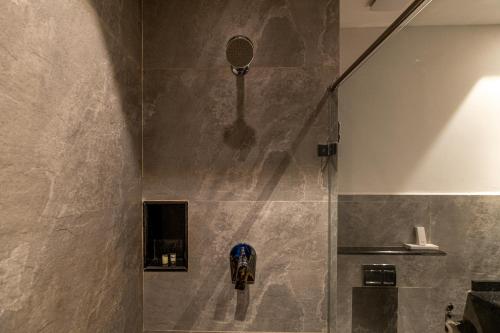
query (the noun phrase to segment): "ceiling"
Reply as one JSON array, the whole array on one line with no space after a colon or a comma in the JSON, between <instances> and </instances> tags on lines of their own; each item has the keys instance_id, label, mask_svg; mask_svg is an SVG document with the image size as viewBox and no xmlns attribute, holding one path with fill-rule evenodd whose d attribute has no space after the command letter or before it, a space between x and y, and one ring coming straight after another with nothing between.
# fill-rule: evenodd
<instances>
[{"instance_id":1,"label":"ceiling","mask_svg":"<svg viewBox=\"0 0 500 333\"><path fill-rule=\"evenodd\" d=\"M481 25L500 24L500 0L434 0L409 24L414 25Z\"/></svg>"},{"instance_id":2,"label":"ceiling","mask_svg":"<svg viewBox=\"0 0 500 333\"><path fill-rule=\"evenodd\" d=\"M386 27L392 23L409 4L412 0L401 0L401 5L394 10L380 10L376 11L371 9L370 4L373 0L340 0L340 24L342 28L365 27Z\"/></svg>"},{"instance_id":3,"label":"ceiling","mask_svg":"<svg viewBox=\"0 0 500 333\"><path fill-rule=\"evenodd\" d=\"M434 0L409 24L414 25L473 25L500 24L500 0ZM374 0L340 0L340 23L342 28L381 27L386 27L391 24L413 0L377 0L373 9L369 5Z\"/></svg>"}]
</instances>

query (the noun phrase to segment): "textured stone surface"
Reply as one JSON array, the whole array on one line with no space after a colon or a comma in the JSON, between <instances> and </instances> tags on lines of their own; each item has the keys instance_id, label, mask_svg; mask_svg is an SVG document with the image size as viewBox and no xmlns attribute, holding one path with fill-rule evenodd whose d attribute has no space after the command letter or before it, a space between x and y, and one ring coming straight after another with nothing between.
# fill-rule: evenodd
<instances>
[{"instance_id":1,"label":"textured stone surface","mask_svg":"<svg viewBox=\"0 0 500 333\"><path fill-rule=\"evenodd\" d=\"M352 325L352 288L362 286L362 270L361 265L366 264L392 264L396 265L397 275L397 285L399 289L406 288L431 288L440 286L440 282L446 277L445 266L445 257L403 256L346 256L342 255L338 257L338 308L337 333L350 333ZM444 318L444 306L440 305L440 318ZM402 317L397 320L403 323L413 319ZM434 309L436 305L428 302L427 306L431 306ZM427 320L430 318L420 318L420 320Z\"/></svg>"},{"instance_id":2,"label":"textured stone surface","mask_svg":"<svg viewBox=\"0 0 500 333\"><path fill-rule=\"evenodd\" d=\"M352 333L397 333L398 315L398 287L354 287L352 290Z\"/></svg>"},{"instance_id":3,"label":"textured stone surface","mask_svg":"<svg viewBox=\"0 0 500 333\"><path fill-rule=\"evenodd\" d=\"M0 221L0 332L142 332L140 235L140 144L141 122L140 95L140 50L139 7L137 1L125 1L45 1L2 1L0 7Z\"/></svg>"},{"instance_id":4,"label":"textured stone surface","mask_svg":"<svg viewBox=\"0 0 500 333\"><path fill-rule=\"evenodd\" d=\"M415 239L414 226L424 226L428 232L430 228L429 203L426 196L413 196L379 195L375 196L365 195L342 195L339 199L339 217L342 221L342 227L338 229L339 235L339 246L400 246L404 243L414 243Z\"/></svg>"},{"instance_id":5,"label":"textured stone surface","mask_svg":"<svg viewBox=\"0 0 500 333\"><path fill-rule=\"evenodd\" d=\"M236 102L237 89L235 77L228 68L199 72L195 70L149 71L145 72L144 195L149 199L244 200L280 200L297 201L308 200L327 201L327 180L316 155L315 145L326 137L328 123L326 109L321 102L324 89L334 74L333 70L315 69L279 69L253 68L245 78L245 103L239 117Z\"/></svg>"},{"instance_id":6,"label":"textured stone surface","mask_svg":"<svg viewBox=\"0 0 500 333\"><path fill-rule=\"evenodd\" d=\"M251 39L255 47L254 66L274 67L329 66L338 68L338 2L334 0L317 0L313 1L293 0L289 1L281 0L197 0L193 1L175 0L164 1L160 0L151 0L144 3L144 20L146 24L144 28L144 65L146 69L190 68L202 69L216 67L228 68L228 64L225 58L225 49L227 41L235 35L245 35Z\"/></svg>"},{"instance_id":7,"label":"textured stone surface","mask_svg":"<svg viewBox=\"0 0 500 333\"><path fill-rule=\"evenodd\" d=\"M443 308L441 302L435 302L435 295L440 291L436 288L417 288L398 288L398 332L411 333L432 332L443 332L444 320Z\"/></svg>"},{"instance_id":8,"label":"textured stone surface","mask_svg":"<svg viewBox=\"0 0 500 333\"><path fill-rule=\"evenodd\" d=\"M189 200L189 273L148 272L144 274L144 330L217 331L325 331L327 323L328 211L328 173L316 155L316 144L325 140L328 134L327 100L324 96L325 90L337 74L338 1L285 1L277 0L255 1L232 0L218 1L155 1L144 2L144 199ZM249 287L248 294L237 294L229 279L228 252L239 241L250 242L258 252L256 283ZM230 37L238 34L247 35L255 44L255 56L248 74L239 80L232 74L225 58L225 46ZM337 235L334 224L332 234ZM336 268L335 254L332 259Z\"/></svg>"},{"instance_id":9,"label":"textured stone surface","mask_svg":"<svg viewBox=\"0 0 500 333\"><path fill-rule=\"evenodd\" d=\"M420 325L426 325L430 332L441 332L445 309L448 303L455 304L455 314L462 315L471 279L500 280L500 265L495 255L500 251L500 227L498 223L500 216L500 196L429 195L419 196L374 196L339 196L339 235L343 235L349 242L339 236L339 243L349 247L350 243L372 245L393 245L400 236L406 242L407 233L413 226L413 222L423 225L427 223L427 232L431 240L448 254L444 257L394 256L340 256L338 262L338 333L351 332L351 288L362 284L361 265L373 263L395 264L397 268L398 287L406 290L405 302L400 298L401 304L409 306L402 310L399 324L405 327L412 327L411 309L417 307L422 315ZM378 228L382 229L377 236L371 224L386 220L387 225L379 224ZM361 240L356 240L352 233L358 233ZM374 202L380 202L380 207L375 207ZM389 230L398 229L397 233Z\"/></svg>"},{"instance_id":10,"label":"textured stone surface","mask_svg":"<svg viewBox=\"0 0 500 333\"><path fill-rule=\"evenodd\" d=\"M146 272L144 276L145 292L144 315L148 330L202 330L299 331L320 331L325 325L326 316L325 309L325 288L327 249L325 245L327 241L327 203L321 202L308 203L286 202L190 202L189 250L190 260L189 272L183 273ZM247 293L237 293L230 281L228 254L232 245L242 240L253 245L257 253L257 268L256 283L247 288Z\"/></svg>"}]
</instances>

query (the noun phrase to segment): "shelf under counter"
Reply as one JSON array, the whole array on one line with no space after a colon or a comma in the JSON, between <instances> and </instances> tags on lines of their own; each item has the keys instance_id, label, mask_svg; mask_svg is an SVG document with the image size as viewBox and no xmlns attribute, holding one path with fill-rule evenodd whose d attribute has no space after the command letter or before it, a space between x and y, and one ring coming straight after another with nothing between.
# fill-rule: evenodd
<instances>
[{"instance_id":1,"label":"shelf under counter","mask_svg":"<svg viewBox=\"0 0 500 333\"><path fill-rule=\"evenodd\" d=\"M446 252L439 250L410 250L402 246L382 247L347 247L338 247L337 255L406 255L429 256L446 256Z\"/></svg>"}]
</instances>

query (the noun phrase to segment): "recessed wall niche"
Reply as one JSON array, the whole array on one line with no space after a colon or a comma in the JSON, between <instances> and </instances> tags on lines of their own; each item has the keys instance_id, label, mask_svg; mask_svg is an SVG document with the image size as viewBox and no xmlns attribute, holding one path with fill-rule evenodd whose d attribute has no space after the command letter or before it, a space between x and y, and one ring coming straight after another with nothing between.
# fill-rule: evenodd
<instances>
[{"instance_id":1,"label":"recessed wall niche","mask_svg":"<svg viewBox=\"0 0 500 333\"><path fill-rule=\"evenodd\" d=\"M188 231L187 227L188 221L188 202L182 201L144 201L143 205L144 251L144 271L187 271L188 267Z\"/></svg>"}]
</instances>

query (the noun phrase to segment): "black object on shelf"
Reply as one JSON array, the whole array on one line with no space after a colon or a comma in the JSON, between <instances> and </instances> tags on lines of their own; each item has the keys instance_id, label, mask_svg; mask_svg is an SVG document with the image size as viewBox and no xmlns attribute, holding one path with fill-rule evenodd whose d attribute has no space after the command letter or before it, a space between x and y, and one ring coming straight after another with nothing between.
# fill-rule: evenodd
<instances>
[{"instance_id":1,"label":"black object on shelf","mask_svg":"<svg viewBox=\"0 0 500 333\"><path fill-rule=\"evenodd\" d=\"M143 204L144 271L187 271L188 267L188 202L182 201L145 201Z\"/></svg>"},{"instance_id":2,"label":"black object on shelf","mask_svg":"<svg viewBox=\"0 0 500 333\"><path fill-rule=\"evenodd\" d=\"M402 246L398 247L338 247L338 254L341 255L409 255L432 256L445 256L446 252L439 250L410 250Z\"/></svg>"}]
</instances>

